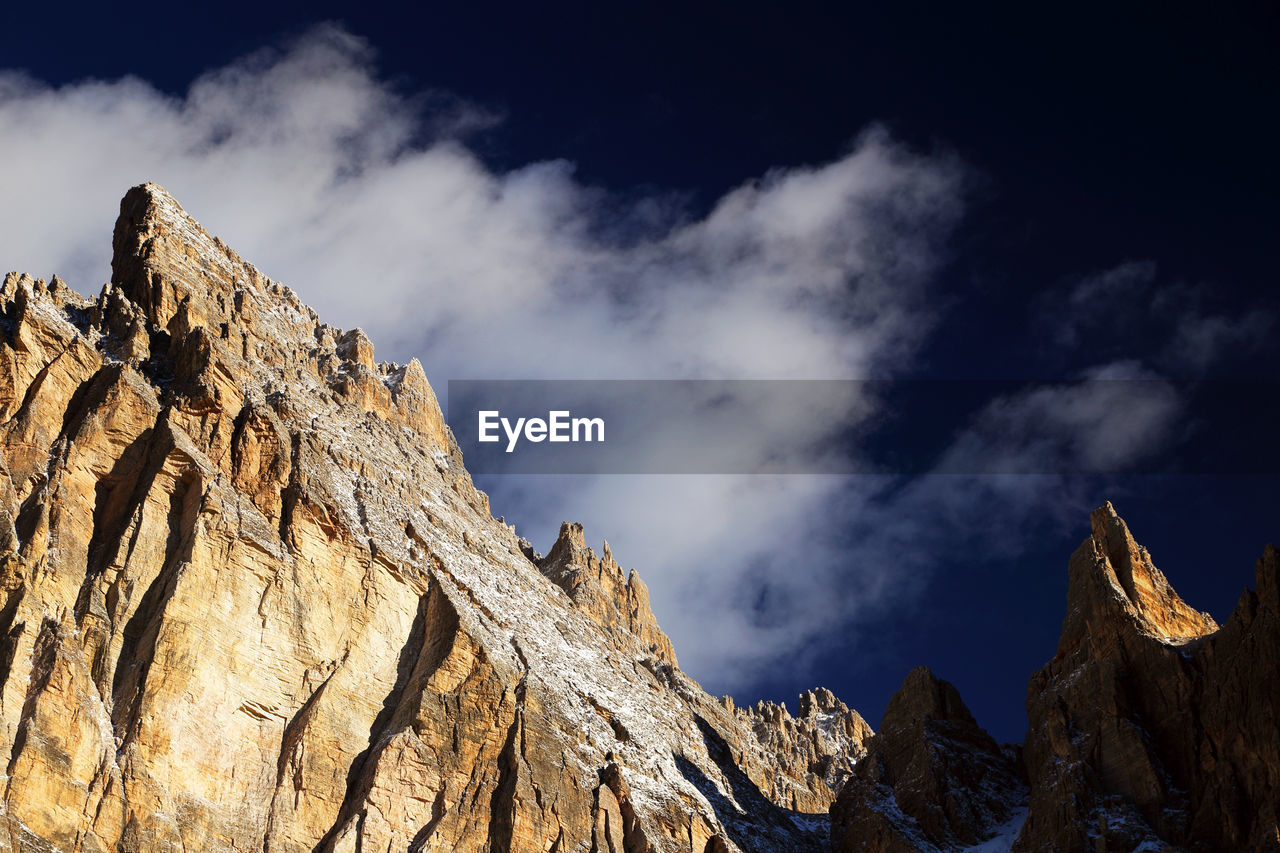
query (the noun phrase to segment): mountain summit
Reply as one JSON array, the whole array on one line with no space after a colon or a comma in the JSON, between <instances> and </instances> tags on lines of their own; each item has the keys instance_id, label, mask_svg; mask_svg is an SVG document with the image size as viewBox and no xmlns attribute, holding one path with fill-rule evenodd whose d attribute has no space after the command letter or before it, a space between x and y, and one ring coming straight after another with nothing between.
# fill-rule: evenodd
<instances>
[{"instance_id":1,"label":"mountain summit","mask_svg":"<svg viewBox=\"0 0 1280 853\"><path fill-rule=\"evenodd\" d=\"M1069 560L1068 608L1056 656L1031 678L1026 699L1030 724L1024 754L1031 783L1030 812L1016 850L1099 850L1280 851L1280 565L1275 547L1268 546L1256 566L1257 592L1246 590L1224 626L1185 605L1109 503L1091 513L1091 533Z\"/></svg>"},{"instance_id":2,"label":"mountain summit","mask_svg":"<svg viewBox=\"0 0 1280 853\"><path fill-rule=\"evenodd\" d=\"M1026 703L1029 725L1024 747L999 747L978 727L953 687L923 668L913 671L889 704L878 732L865 740L866 757L859 761L831 809L832 848L840 853L928 853L963 850L1024 853L1104 853L1280 851L1280 554L1269 545L1256 565L1257 591L1246 591L1224 626L1183 602L1109 502L1090 514L1091 534L1070 557L1067 612L1055 657L1030 679Z\"/></svg>"},{"instance_id":3,"label":"mountain summit","mask_svg":"<svg viewBox=\"0 0 1280 853\"><path fill-rule=\"evenodd\" d=\"M999 745L979 727L953 686L919 667L889 703L878 733L828 690L805 691L796 712L766 701L745 709L708 695L682 671L637 573L624 571L607 544L597 556L580 525L566 523L545 558L491 512L485 495L474 487L421 365L378 362L364 333L327 326L295 296L206 232L158 185L130 189L115 228L111 283L90 300L65 285L11 272L0 287L0 721L8 756L0 817L0 852L129 851L648 853L1032 851L1280 851L1280 554L1269 546L1256 567L1257 582L1223 626L1183 602L1109 503L1092 513L1089 536L1070 559L1067 611L1055 656L1029 682L1026 744Z\"/></svg>"},{"instance_id":4,"label":"mountain summit","mask_svg":"<svg viewBox=\"0 0 1280 853\"><path fill-rule=\"evenodd\" d=\"M0 543L4 597L0 714L9 756L0 850L264 851L449 850L529 851L816 850L825 846L825 812L841 779L763 748L754 717L711 697L680 671L639 578L587 549L580 527L567 526L551 555L539 562L473 486L420 365L378 362L364 333L327 326L288 288L272 281L199 226L164 189L150 183L128 191L115 228L112 280L95 300L81 297L61 283L12 274L4 279L0 385ZM845 767L864 730L801 718L792 723L820 767Z\"/></svg>"}]
</instances>

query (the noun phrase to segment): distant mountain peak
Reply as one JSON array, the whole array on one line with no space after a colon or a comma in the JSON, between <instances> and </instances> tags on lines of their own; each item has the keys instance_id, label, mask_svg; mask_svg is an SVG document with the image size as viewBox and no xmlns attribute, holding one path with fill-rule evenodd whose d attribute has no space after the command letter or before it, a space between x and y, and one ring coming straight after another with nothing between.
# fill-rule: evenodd
<instances>
[{"instance_id":1,"label":"distant mountain peak","mask_svg":"<svg viewBox=\"0 0 1280 853\"><path fill-rule=\"evenodd\" d=\"M1210 615L1193 609L1182 600L1153 562L1147 550L1136 542L1127 525L1109 501L1090 514L1091 535L1071 558L1069 570L1068 613L1060 648L1071 647L1084 632L1133 629L1170 643L1180 643L1213 633L1219 627Z\"/></svg>"},{"instance_id":2,"label":"distant mountain peak","mask_svg":"<svg viewBox=\"0 0 1280 853\"><path fill-rule=\"evenodd\" d=\"M1030 679L1027 702L1030 723L1024 751L1032 787L1029 814L1015 850L1084 849L1131 851L1141 849L1280 850L1276 805L1280 790L1280 732L1273 723L1280 713L1280 608L1275 600L1276 552L1269 545L1258 565L1258 592L1246 592L1229 620L1221 627L1207 614L1192 609L1176 593L1109 502L1090 514L1091 535L1069 559L1068 610L1056 656Z\"/></svg>"},{"instance_id":3,"label":"distant mountain peak","mask_svg":"<svg viewBox=\"0 0 1280 853\"><path fill-rule=\"evenodd\" d=\"M566 592L579 608L606 630L627 632L636 637L663 663L678 665L672 643L659 626L652 612L648 588L634 570L628 576L617 563L607 542L603 543L602 554L599 558L587 544L582 524L563 522L555 543L545 557L537 561L538 569Z\"/></svg>"}]
</instances>

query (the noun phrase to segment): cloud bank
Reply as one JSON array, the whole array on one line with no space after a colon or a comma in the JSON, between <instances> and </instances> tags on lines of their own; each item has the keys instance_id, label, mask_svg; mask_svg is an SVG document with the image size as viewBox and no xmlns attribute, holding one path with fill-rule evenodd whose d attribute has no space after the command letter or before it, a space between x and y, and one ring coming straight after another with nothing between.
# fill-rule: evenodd
<instances>
[{"instance_id":1,"label":"cloud bank","mask_svg":"<svg viewBox=\"0 0 1280 853\"><path fill-rule=\"evenodd\" d=\"M873 127L830 164L775 169L732 190L705 210L688 209L670 195L622 196L581 183L566 161L537 162L506 172L491 168L466 145L470 134L502 131L493 112L440 93L404 93L379 76L370 46L337 26L322 26L279 50L265 50L199 77L182 96L169 96L139 79L89 80L55 89L20 71L0 76L0 264L44 276L56 272L82 292L95 292L108 277L111 227L124 190L148 179L162 184L210 229L266 273L288 283L332 325L364 327L385 359L419 358L438 389L450 378L895 378L906 373L936 322L931 288L963 206L964 169L948 156L913 152ZM997 500L1028 516L1063 501L1063 485L1052 478L925 478L905 484L892 478L722 476L502 477L482 482L498 511L545 550L562 519L583 520L592 538L607 535L623 564L640 568L686 668L713 690L739 689L782 660L799 673L816 640L856 629L862 616L918 591L937 544L975 529L975 516ZM1064 388L993 403L957 441L956 453L1044 452L1016 438L1020 430L1054 425L1053 453L1120 454L1177 411L1169 399L1152 399L1151 420L1116 438L1104 400L1082 400ZM813 445L875 413L875 400L835 399L821 412L759 411L764 433ZM1111 277L1120 283L1144 280L1137 268ZM1204 327L1192 337L1228 335ZM1062 334L1084 334L1084 320Z\"/></svg>"},{"instance_id":2,"label":"cloud bank","mask_svg":"<svg viewBox=\"0 0 1280 853\"><path fill-rule=\"evenodd\" d=\"M1045 291L1039 299L1034 325L1061 353L1074 353L1086 348L1097 358L1126 362L1141 359L1165 374L1182 378L1199 378L1219 373L1224 363L1237 372L1245 359L1259 350L1274 327L1274 317L1269 308L1257 305L1240 310L1226 307L1209 284L1161 280L1157 264L1151 260L1130 260L1104 270L1070 278Z\"/></svg>"},{"instance_id":3,"label":"cloud bank","mask_svg":"<svg viewBox=\"0 0 1280 853\"><path fill-rule=\"evenodd\" d=\"M385 358L419 357L435 385L449 378L801 378L891 376L903 371L933 321L926 295L947 233L960 214L962 172L952 160L910 152L873 128L836 161L815 167L778 169L735 188L704 212L689 211L661 196L623 199L575 180L572 163L552 160L501 173L487 167L465 144L466 133L494 125L490 112L458 101L401 93L378 76L369 46L340 28L325 25L281 50L264 51L200 77L181 98L164 95L142 80L89 81L54 89L18 72L0 76L0 144L5 207L0 221L5 265L61 276L85 292L109 277L109 231L122 190L147 179L163 184L210 229L270 274L290 284L331 323L365 328ZM848 577L848 562L826 547L820 519L839 487L820 478L626 477L488 483L495 507L545 547L563 517L580 518L650 579L659 612L693 673L731 687L852 615L827 594L834 576ZM769 431L819 440L860 402L840 399L824 413L759 412ZM876 570L859 602L871 604L891 585Z\"/></svg>"}]
</instances>

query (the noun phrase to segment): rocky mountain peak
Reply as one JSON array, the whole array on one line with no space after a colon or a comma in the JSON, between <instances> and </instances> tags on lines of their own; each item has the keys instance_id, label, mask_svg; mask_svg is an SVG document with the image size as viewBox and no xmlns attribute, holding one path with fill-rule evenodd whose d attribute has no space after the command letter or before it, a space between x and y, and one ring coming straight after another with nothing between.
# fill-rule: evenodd
<instances>
[{"instance_id":1,"label":"rocky mountain peak","mask_svg":"<svg viewBox=\"0 0 1280 853\"><path fill-rule=\"evenodd\" d=\"M372 343L361 329L357 328L349 331L339 337L336 349L339 355L345 360L359 365L370 372L376 369L374 358L374 347Z\"/></svg>"},{"instance_id":2,"label":"rocky mountain peak","mask_svg":"<svg viewBox=\"0 0 1280 853\"><path fill-rule=\"evenodd\" d=\"M605 630L626 632L636 638L661 662L678 667L674 650L669 639L659 626L652 612L648 588L634 570L627 575L617 563L607 542L603 543L602 554L599 558L586 542L583 526L578 523L563 522L557 539L546 556L536 563L540 571L567 593L577 606Z\"/></svg>"},{"instance_id":3,"label":"rocky mountain peak","mask_svg":"<svg viewBox=\"0 0 1280 853\"><path fill-rule=\"evenodd\" d=\"M785 704L762 700L749 707L736 710L731 699L724 697L720 703L748 724L763 752L777 757L779 770L770 776L759 778L756 783L774 799L789 800L792 808L803 810L812 808L824 799L830 802L852 772L854 765L865 753L864 743L874 732L857 711L850 709L827 690L820 688L799 694L798 716L793 717ZM807 779L806 787L794 786L793 778Z\"/></svg>"},{"instance_id":4,"label":"rocky mountain peak","mask_svg":"<svg viewBox=\"0 0 1280 853\"><path fill-rule=\"evenodd\" d=\"M1029 724L1025 753L1031 784L1030 812L1015 849L1019 851L1054 849L1129 851L1153 849L1280 850L1276 806L1280 782L1280 741L1274 721L1280 713L1280 603L1277 599L1277 552L1269 545L1257 565L1258 592L1247 591L1224 626L1184 604L1108 502L1090 515L1091 535L1070 558L1067 612L1057 654L1029 683L1027 697Z\"/></svg>"},{"instance_id":5,"label":"rocky mountain peak","mask_svg":"<svg viewBox=\"0 0 1280 853\"><path fill-rule=\"evenodd\" d=\"M927 666L918 666L909 672L902 685L888 703L881 725L881 732L888 726L897 728L924 724L928 721L955 723L965 727L977 725L968 708L962 700L958 691L950 682L937 678Z\"/></svg>"},{"instance_id":6,"label":"rocky mountain peak","mask_svg":"<svg viewBox=\"0 0 1280 853\"><path fill-rule=\"evenodd\" d=\"M152 328L174 335L200 328L220 331L223 323L234 323L238 331L253 332L254 308L290 309L313 323L317 318L289 290L269 281L222 242L205 231L170 194L157 184L147 183L131 188L122 200L114 230L111 286L136 309ZM243 304L246 296L255 304Z\"/></svg>"},{"instance_id":7,"label":"rocky mountain peak","mask_svg":"<svg viewBox=\"0 0 1280 853\"><path fill-rule=\"evenodd\" d=\"M1152 850L1279 851L1280 729L1280 552L1268 545L1256 567L1257 591L1245 591L1230 618L1221 626L1183 602L1109 502L1089 515L1090 535L1068 559L1067 611L1056 655L1030 679L1027 690L1028 733L1023 748L998 747L977 725L955 689L922 667L912 671L888 705L878 732L866 742L867 752L831 808L833 850L893 853L963 849L1129 853Z\"/></svg>"},{"instance_id":8,"label":"rocky mountain peak","mask_svg":"<svg viewBox=\"0 0 1280 853\"><path fill-rule=\"evenodd\" d=\"M539 561L472 483L420 364L379 363L365 334L327 326L287 288L265 276L208 233L159 187L149 183L127 193L115 231L112 281L97 298L84 298L60 282L13 274L0 287L0 660L0 730L8 751L0 824L0 850L343 851L366 849L546 851L819 851L832 790L822 778L762 749L751 726L680 672L639 577L587 548L581 527L565 526L551 556Z\"/></svg>"},{"instance_id":9,"label":"rocky mountain peak","mask_svg":"<svg viewBox=\"0 0 1280 853\"><path fill-rule=\"evenodd\" d=\"M1164 575L1154 564L1148 551L1136 542L1127 525L1108 501L1090 514L1091 535L1072 556L1069 565L1068 613L1059 649L1063 653L1075 647L1088 633L1096 636L1116 630L1134 630L1170 643L1182 643L1215 632L1219 627L1211 615L1192 609L1176 593Z\"/></svg>"},{"instance_id":10,"label":"rocky mountain peak","mask_svg":"<svg viewBox=\"0 0 1280 853\"><path fill-rule=\"evenodd\" d=\"M849 711L848 707L829 690L825 688L821 687L802 692L798 698L798 716L802 718L811 718L820 714L829 713L843 714Z\"/></svg>"},{"instance_id":11,"label":"rocky mountain peak","mask_svg":"<svg viewBox=\"0 0 1280 853\"><path fill-rule=\"evenodd\" d=\"M557 538L544 559L544 574L554 569L558 571L567 571L577 568L595 558L594 554L586 543L584 528L579 522L562 522Z\"/></svg>"},{"instance_id":12,"label":"rocky mountain peak","mask_svg":"<svg viewBox=\"0 0 1280 853\"><path fill-rule=\"evenodd\" d=\"M1017 815L1026 798L1025 780L1015 753L1002 749L976 722L955 687L922 666L912 670L888 704L878 732L866 742L867 754L859 763L832 808L832 845L837 853L860 851L891 853L954 849L986 841Z\"/></svg>"}]
</instances>

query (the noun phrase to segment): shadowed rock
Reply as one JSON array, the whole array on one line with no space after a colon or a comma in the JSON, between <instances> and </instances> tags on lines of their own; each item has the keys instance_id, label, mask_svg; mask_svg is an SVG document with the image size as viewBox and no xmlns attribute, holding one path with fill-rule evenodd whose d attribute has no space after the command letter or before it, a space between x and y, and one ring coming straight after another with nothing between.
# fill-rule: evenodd
<instances>
[{"instance_id":1,"label":"shadowed rock","mask_svg":"<svg viewBox=\"0 0 1280 853\"><path fill-rule=\"evenodd\" d=\"M1015 848L1020 851L1063 850L1127 851L1170 848L1198 851L1280 850L1277 813L1280 790L1280 606L1277 552L1269 545L1256 568L1257 592L1246 591L1223 627L1182 602L1109 503L1091 513L1092 534L1070 558L1067 612L1056 656L1030 680L1027 702L1029 725L1025 752L1032 785L1029 817Z\"/></svg>"},{"instance_id":2,"label":"shadowed rock","mask_svg":"<svg viewBox=\"0 0 1280 853\"><path fill-rule=\"evenodd\" d=\"M1017 813L1027 794L1015 756L1002 748L976 723L954 686L934 676L925 666L913 669L887 706L879 731L866 742L867 754L857 765L831 809L831 843L835 852L903 853L956 849L983 841Z\"/></svg>"}]
</instances>

